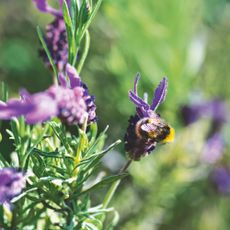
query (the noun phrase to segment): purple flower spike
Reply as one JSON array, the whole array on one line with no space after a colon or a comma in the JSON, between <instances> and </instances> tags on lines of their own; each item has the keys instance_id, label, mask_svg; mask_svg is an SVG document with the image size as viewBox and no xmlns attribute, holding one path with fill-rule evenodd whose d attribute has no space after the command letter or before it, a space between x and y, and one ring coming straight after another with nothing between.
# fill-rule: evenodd
<instances>
[{"instance_id":1,"label":"purple flower spike","mask_svg":"<svg viewBox=\"0 0 230 230\"><path fill-rule=\"evenodd\" d=\"M25 187L26 185L26 179L22 172L19 172L14 169L10 168L3 168L5 169L0 169L0 204L7 203L9 203L12 199L13 198L20 194Z\"/></svg>"},{"instance_id":2,"label":"purple flower spike","mask_svg":"<svg viewBox=\"0 0 230 230\"><path fill-rule=\"evenodd\" d=\"M201 161L208 164L213 164L217 162L222 156L224 153L224 144L225 144L223 139L220 133L215 133L208 139L206 144L203 150L201 157Z\"/></svg>"},{"instance_id":3,"label":"purple flower spike","mask_svg":"<svg viewBox=\"0 0 230 230\"><path fill-rule=\"evenodd\" d=\"M52 86L48 89L46 91L34 94L30 94L25 90L21 91L21 99L16 99L10 100L6 103L0 102L0 119L4 119L6 120L11 119L14 117L24 116L27 123L32 124L40 123L48 120L56 116L60 118L64 122L70 125L74 124L78 125L82 125L85 119L88 118L88 124L96 120L96 116L95 109L96 111L95 99L92 95L91 97L86 86L81 80L74 67L68 65L68 71L66 71L66 78L63 72L59 74L59 78L60 86Z\"/></svg>"},{"instance_id":4,"label":"purple flower spike","mask_svg":"<svg viewBox=\"0 0 230 230\"><path fill-rule=\"evenodd\" d=\"M166 77L165 76L158 86L154 93L154 97L151 105L151 109L154 111L156 110L161 103L163 103L166 97L168 84L168 81Z\"/></svg>"},{"instance_id":5,"label":"purple flower spike","mask_svg":"<svg viewBox=\"0 0 230 230\"><path fill-rule=\"evenodd\" d=\"M146 110L148 110L150 108L148 104L142 99L135 94L134 92L130 91L129 92L129 97L134 103L137 107L140 107Z\"/></svg>"},{"instance_id":6,"label":"purple flower spike","mask_svg":"<svg viewBox=\"0 0 230 230\"><path fill-rule=\"evenodd\" d=\"M134 90L132 91L130 90L128 95L130 99L136 106L136 114L129 119L129 124L124 138L125 142L125 149L131 159L138 161L141 157L146 155L153 151L158 143L164 143L171 142L174 137L174 131L158 114L154 113L157 108L165 99L167 91L167 84L168 86L167 78L163 78L159 85L155 91L153 101L151 107L148 103L147 95L145 92L143 99L138 96L137 89L138 82L140 78L140 74L137 74L134 84Z\"/></svg>"},{"instance_id":7,"label":"purple flower spike","mask_svg":"<svg viewBox=\"0 0 230 230\"><path fill-rule=\"evenodd\" d=\"M221 166L221 167L216 168L212 173L212 179L216 186L218 191L222 194L225 195L229 195L230 193L230 169L226 167Z\"/></svg>"},{"instance_id":8,"label":"purple flower spike","mask_svg":"<svg viewBox=\"0 0 230 230\"><path fill-rule=\"evenodd\" d=\"M47 25L46 30L45 40L49 51L59 72L62 72L65 68L68 61L68 46L66 30L64 21L62 17L56 17L54 21L51 23ZM48 58L45 51L42 49L40 49L40 55L42 58L45 64L48 68L51 68L51 66Z\"/></svg>"},{"instance_id":9,"label":"purple flower spike","mask_svg":"<svg viewBox=\"0 0 230 230\"><path fill-rule=\"evenodd\" d=\"M168 81L166 77L162 79L162 80L158 86L154 93L154 98L152 101L151 107L147 102L145 101L146 95L144 99L143 99L138 96L137 90L138 82L140 78L140 74L137 74L135 80L134 84L134 88L133 92L131 89L129 92L129 97L137 107L137 111L139 116L141 117L144 116L146 117L151 115L151 113L155 111L161 103L163 103L165 99L167 93Z\"/></svg>"},{"instance_id":10,"label":"purple flower spike","mask_svg":"<svg viewBox=\"0 0 230 230\"><path fill-rule=\"evenodd\" d=\"M217 99L213 99L215 100L208 101L204 101L196 104L188 105L183 106L181 110L182 118L185 125L188 125L194 122L203 117L206 117L211 118L212 121L219 124L220 125L224 123L227 119L228 115L228 109L225 102L221 100Z\"/></svg>"},{"instance_id":11,"label":"purple flower spike","mask_svg":"<svg viewBox=\"0 0 230 230\"><path fill-rule=\"evenodd\" d=\"M55 18L52 23L48 24L46 28L45 41L47 45L47 47L56 66L60 73L64 70L66 65L68 61L68 46L66 30L65 24L62 11L63 5L63 1L59 0L59 8L57 9L54 8L49 5L47 0L33 0L33 1L36 5L37 8L42 12L52 14ZM42 57L44 61L46 66L51 69L51 66L48 58L45 51L42 49L40 49L39 53L41 57ZM66 0L70 10L70 4L71 0Z\"/></svg>"}]
</instances>

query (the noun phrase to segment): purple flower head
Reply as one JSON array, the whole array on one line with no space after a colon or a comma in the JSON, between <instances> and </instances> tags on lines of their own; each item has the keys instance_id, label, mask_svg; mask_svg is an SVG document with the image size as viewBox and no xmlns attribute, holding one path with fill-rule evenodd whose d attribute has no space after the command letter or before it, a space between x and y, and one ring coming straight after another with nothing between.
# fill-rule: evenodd
<instances>
[{"instance_id":1,"label":"purple flower head","mask_svg":"<svg viewBox=\"0 0 230 230\"><path fill-rule=\"evenodd\" d=\"M154 92L154 95L151 104L148 104L147 99L147 94L145 94L144 99L138 96L137 87L140 76L139 73L136 77L134 84L134 90L129 90L129 97L136 106L136 114L129 119L129 124L125 136L125 149L131 159L136 160L140 160L141 156L147 155L149 153L155 148L157 143L164 143L172 141L174 137L174 129L169 126L159 115L155 112L159 105L164 102L166 96L168 83L167 78L163 78L162 80Z\"/></svg>"},{"instance_id":2,"label":"purple flower head","mask_svg":"<svg viewBox=\"0 0 230 230\"><path fill-rule=\"evenodd\" d=\"M67 63L66 70L66 76L62 73L59 74L60 86L52 86L46 90L46 91L34 94L30 94L25 90L21 91L21 99L16 99L10 100L6 103L0 102L0 119L11 119L14 117L24 116L27 123L32 124L40 123L48 120L56 116L60 118L63 121L71 125L72 124L82 125L86 117L89 123L96 121L96 112L95 114L96 107L94 102L95 98L89 95L87 87L83 84L81 80L74 67L68 64Z\"/></svg>"},{"instance_id":3,"label":"purple flower head","mask_svg":"<svg viewBox=\"0 0 230 230\"><path fill-rule=\"evenodd\" d=\"M221 194L228 195L230 194L230 169L226 167L220 166L222 167L215 168L213 172L212 173L211 177L213 181L217 188L217 189Z\"/></svg>"},{"instance_id":4,"label":"purple flower head","mask_svg":"<svg viewBox=\"0 0 230 230\"><path fill-rule=\"evenodd\" d=\"M224 152L224 141L220 133L216 133L210 137L207 141L204 147L201 157L201 161L205 163L212 164L216 163L222 156Z\"/></svg>"},{"instance_id":5,"label":"purple flower head","mask_svg":"<svg viewBox=\"0 0 230 230\"><path fill-rule=\"evenodd\" d=\"M2 168L4 169L0 169L0 204L7 203L8 203L12 200L11 199L20 194L25 187L26 185L26 179L23 173L21 172L16 171L15 169L9 168Z\"/></svg>"},{"instance_id":6,"label":"purple flower head","mask_svg":"<svg viewBox=\"0 0 230 230\"><path fill-rule=\"evenodd\" d=\"M68 46L66 29L62 11L63 1L64 0L59 0L59 9L56 9L50 6L47 2L47 0L33 0L39 10L46 13L52 14L55 18L53 22L47 25L46 29L45 40L48 49L55 64L56 64L57 68L59 71L63 71L68 61ZM45 51L41 48L39 52L42 59L43 57L44 62L47 67L51 68L51 66L48 58ZM67 3L70 8L70 1L72 0L67 0Z\"/></svg>"},{"instance_id":7,"label":"purple flower head","mask_svg":"<svg viewBox=\"0 0 230 230\"><path fill-rule=\"evenodd\" d=\"M140 78L140 76L141 75L137 74L134 84L134 88L133 92L131 89L129 92L129 97L134 104L136 105L137 109L137 113L140 118L152 116L150 115L154 112L155 112L159 105L164 102L167 93L168 81L166 77L165 76L162 80L155 91L154 92L154 96L151 105L148 104L147 99L147 93L146 95L146 99L143 99L138 96L137 90L138 82Z\"/></svg>"},{"instance_id":8,"label":"purple flower head","mask_svg":"<svg viewBox=\"0 0 230 230\"><path fill-rule=\"evenodd\" d=\"M69 64L67 64L66 67L66 74L68 78L68 82L67 80L63 74L59 74L59 81L61 85L62 88L65 89L65 93L63 89L63 93L65 94L68 90L70 99L74 94L75 100L70 100L66 97L61 97L57 92L56 97L59 104L59 111L60 109L61 118L66 118L68 124L69 123L82 124L85 118L87 117L88 119L88 123L95 122L96 120L96 112L95 97L90 95L87 87L82 81L75 68Z\"/></svg>"},{"instance_id":9,"label":"purple flower head","mask_svg":"<svg viewBox=\"0 0 230 230\"><path fill-rule=\"evenodd\" d=\"M53 22L47 25L46 30L45 41L47 45L47 47L56 66L58 70L59 71L63 71L68 61L68 46L66 30L65 25L63 18L57 17ZM51 69L51 65L47 56L46 53L42 47L39 51L39 53L43 60L46 66Z\"/></svg>"},{"instance_id":10,"label":"purple flower head","mask_svg":"<svg viewBox=\"0 0 230 230\"><path fill-rule=\"evenodd\" d=\"M226 104L222 101L218 99L215 99L208 102L203 102L191 105L187 105L182 107L181 114L182 112L182 118L185 124L188 125L194 122L203 117L205 117L209 118L218 126L222 125L226 120L227 118L227 111Z\"/></svg>"}]
</instances>

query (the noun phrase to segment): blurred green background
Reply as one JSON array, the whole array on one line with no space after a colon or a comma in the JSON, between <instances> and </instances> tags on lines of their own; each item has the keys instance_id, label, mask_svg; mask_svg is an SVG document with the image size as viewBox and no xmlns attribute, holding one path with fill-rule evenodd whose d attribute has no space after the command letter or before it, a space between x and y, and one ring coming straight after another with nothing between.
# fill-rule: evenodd
<instances>
[{"instance_id":1,"label":"blurred green background","mask_svg":"<svg viewBox=\"0 0 230 230\"><path fill-rule=\"evenodd\" d=\"M169 86L166 102L158 109L161 114L176 130L176 137L174 143L160 147L152 154L141 161L133 164L130 168L130 177L124 180L117 193L113 203L114 207L119 211L120 219L116 229L127 230L181 229L186 230L230 230L230 202L228 196L220 194L210 179L210 173L212 169L224 163L228 168L229 162L229 146L227 141L230 135L230 127L227 122L222 132L226 142L223 157L216 164L208 165L201 163L200 158L204 147L210 121L202 119L188 127L184 127L181 120L180 109L182 105L201 98L205 100L220 98L228 104L230 99L230 77L229 73L230 53L230 1L224 0L196 0L192 1L180 0L135 0L104 0L102 7L91 28L91 48L82 73L83 80L88 84L91 94L96 95L97 112L100 130L109 123L108 142L123 138L129 116L135 112L135 106L128 100L127 91L132 88L135 74L139 71L142 76L139 87L141 93L148 92L151 98L154 89L163 76L168 76ZM52 83L52 75L45 67L38 55L39 42L36 33L36 25L43 27L52 21L52 17L39 13L30 0L19 1L11 0L0 0L0 79L8 84L11 96L15 96L20 88L24 87L33 92L46 89ZM123 160L117 152L113 152L114 156L106 159L105 164L109 168L116 170L116 163ZM8 146L0 146L2 152L8 152ZM2 129L3 134L8 122L4 122ZM119 151L124 157L122 145L121 145Z\"/></svg>"}]
</instances>

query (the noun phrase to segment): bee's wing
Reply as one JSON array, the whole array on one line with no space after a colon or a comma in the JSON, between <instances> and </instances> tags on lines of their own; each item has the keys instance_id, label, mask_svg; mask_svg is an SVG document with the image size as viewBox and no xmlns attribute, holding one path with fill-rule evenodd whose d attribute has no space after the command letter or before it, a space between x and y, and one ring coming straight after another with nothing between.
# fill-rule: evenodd
<instances>
[{"instance_id":1,"label":"bee's wing","mask_svg":"<svg viewBox=\"0 0 230 230\"><path fill-rule=\"evenodd\" d=\"M153 132L157 130L157 126L151 123L145 123L147 124L142 124L141 127L142 130L148 133Z\"/></svg>"}]
</instances>

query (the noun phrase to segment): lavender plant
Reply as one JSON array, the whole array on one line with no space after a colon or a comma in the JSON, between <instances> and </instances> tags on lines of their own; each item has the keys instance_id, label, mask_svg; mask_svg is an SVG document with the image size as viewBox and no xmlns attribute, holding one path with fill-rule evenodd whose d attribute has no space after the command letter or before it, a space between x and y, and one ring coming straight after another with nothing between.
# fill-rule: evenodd
<instances>
[{"instance_id":1,"label":"lavender plant","mask_svg":"<svg viewBox=\"0 0 230 230\"><path fill-rule=\"evenodd\" d=\"M103 225L107 213L115 213L115 209L108 206L122 178L126 176L125 172L132 161L136 161L154 149L158 143L165 143L173 140L174 130L155 111L160 104L165 100L167 89L167 78L163 79L155 91L151 105L148 104L146 94L144 100L138 96L137 89L138 75L135 81L134 90L129 92L129 97L137 107L135 116L130 118L125 138L125 149L129 158L126 164L117 175L101 176L102 168L100 162L103 156L122 141L119 140L104 148L107 128L102 132L98 134L95 98L90 94L86 85L81 79L80 74L89 50L90 40L88 29L101 4L102 0L94 1L62 0L58 1L59 5L57 9L49 6L46 0L32 0L41 12L50 13L55 17L54 22L48 25L45 36L38 27L38 34L42 47L40 52L47 67L51 67L53 77L53 85L44 91L33 94L24 89L20 91L20 99L8 99L6 88L3 85L2 96L0 103L0 120L10 120L10 129L6 130L13 143L14 150L11 154L11 160L6 159L0 154L0 227L6 229L112 229L116 223L116 218L107 226ZM101 195L98 202L94 196L103 187L111 186L107 193Z\"/></svg>"}]
</instances>

